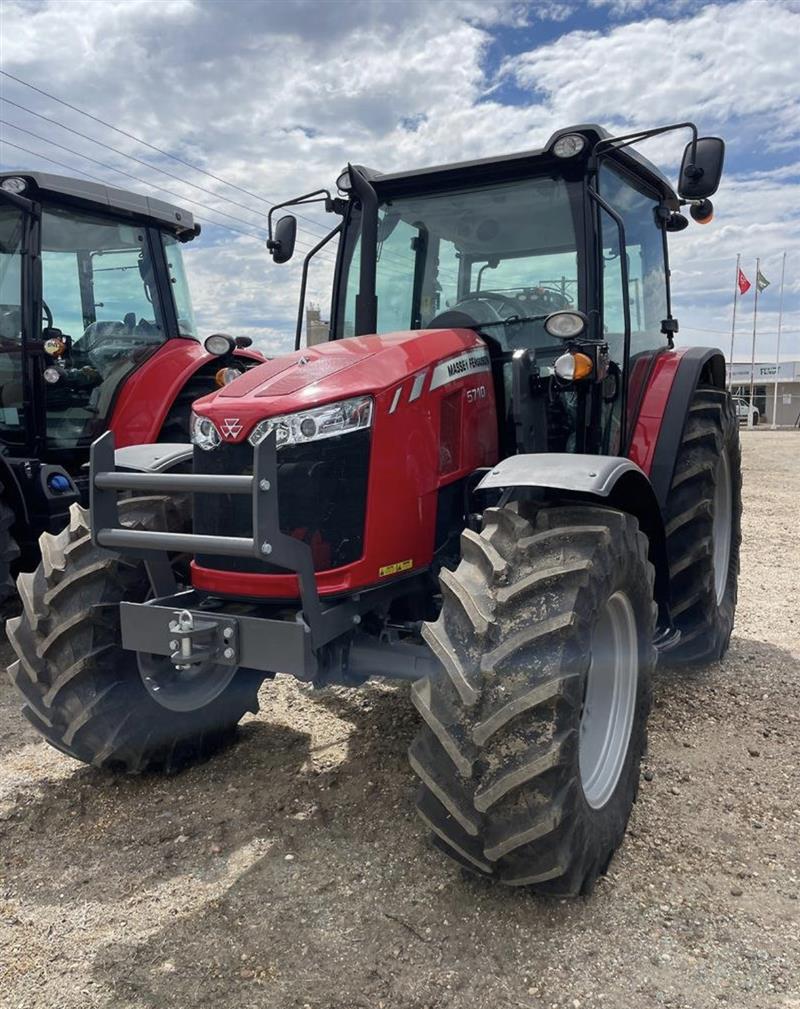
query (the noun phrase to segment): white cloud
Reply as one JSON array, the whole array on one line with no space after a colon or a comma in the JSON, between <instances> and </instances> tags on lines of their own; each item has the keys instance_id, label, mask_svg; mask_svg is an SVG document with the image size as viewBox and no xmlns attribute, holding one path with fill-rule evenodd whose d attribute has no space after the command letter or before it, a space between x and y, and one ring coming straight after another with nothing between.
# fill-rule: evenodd
<instances>
[{"instance_id":1,"label":"white cloud","mask_svg":"<svg viewBox=\"0 0 800 1009\"><path fill-rule=\"evenodd\" d=\"M676 301L686 337L712 343L729 326L731 276L737 251L752 260L759 253L776 279L761 303L772 328L769 300L777 301L777 265L784 248L789 250L787 337L800 355L798 212L797 146L800 123L796 67L800 33L800 7L780 0L756 0L716 5L645 3L641 0L591 0L627 21L602 32L572 31L526 52L508 55L497 74L488 58L499 27L528 28L526 39L538 35L544 21L579 15L581 6L555 1L537 5L469 0L443 3L354 0L350 3L210 3L197 0L21 3L5 0L2 23L4 68L185 159L272 200L330 184L348 159L386 170L538 147L558 126L593 120L621 130L695 117L705 132L720 131L729 142L730 172L718 196L716 222L676 235L672 243ZM274 350L293 333L300 264L277 269L259 243L210 228L186 250L202 328L249 332ZM266 204L195 173L192 180L248 207L244 210L157 175L13 110L3 117L46 132L56 141L149 178L188 199L219 207L263 231ZM191 172L3 78L2 94L186 178ZM305 247L323 232L324 216L310 208L298 238ZM681 142L652 143L645 153L673 166ZM330 256L312 274L312 296L323 301ZM7 138L44 151L44 145L8 131ZM3 151L3 163L19 163L18 154ZM502 96L510 83L516 91L513 104ZM194 207L201 221L212 216ZM52 156L80 162L62 152Z\"/></svg>"}]
</instances>

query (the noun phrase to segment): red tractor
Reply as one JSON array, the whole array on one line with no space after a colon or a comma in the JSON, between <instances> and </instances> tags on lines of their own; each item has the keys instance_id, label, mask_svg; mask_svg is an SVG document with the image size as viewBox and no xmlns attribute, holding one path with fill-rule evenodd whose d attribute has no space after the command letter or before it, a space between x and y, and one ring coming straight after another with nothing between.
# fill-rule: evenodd
<instances>
[{"instance_id":1,"label":"red tractor","mask_svg":"<svg viewBox=\"0 0 800 1009\"><path fill-rule=\"evenodd\" d=\"M363 685L372 675L407 680L423 723L409 756L419 781L418 810L440 849L465 868L508 884L566 896L588 891L621 842L637 789L651 697L651 673L659 655L693 663L719 659L728 648L736 602L740 533L740 456L737 419L724 385L724 357L711 348L674 349L666 234L688 226L680 206L707 221L722 169L723 141L694 135L685 152L678 190L630 144L676 126L616 139L592 125L561 130L535 152L385 175L351 164L338 181L340 195L309 194L341 217L329 342L303 350L298 347L195 403L190 448L115 450L111 432L92 447L90 512L74 506L68 529L42 538L42 565L21 587L25 612L8 627L19 660L9 669L29 719L57 749L96 766L124 772L176 769L229 739L245 711L255 711L260 684L281 671L313 685ZM296 221L284 216L270 231L269 249L279 263L292 255ZM177 461L192 456L192 473L172 471Z\"/></svg>"},{"instance_id":2,"label":"red tractor","mask_svg":"<svg viewBox=\"0 0 800 1009\"><path fill-rule=\"evenodd\" d=\"M231 339L217 334L204 347L198 342L180 246L200 233L190 213L153 199L82 180L23 170L0 174L0 603L13 592L12 570L32 567L38 560L37 542L42 531L58 532L68 520L70 504L84 498L89 484L85 470L91 443L106 430L113 431L118 445L186 440L192 401L217 387L214 377L226 367L242 371L262 355L240 353Z\"/></svg>"}]
</instances>

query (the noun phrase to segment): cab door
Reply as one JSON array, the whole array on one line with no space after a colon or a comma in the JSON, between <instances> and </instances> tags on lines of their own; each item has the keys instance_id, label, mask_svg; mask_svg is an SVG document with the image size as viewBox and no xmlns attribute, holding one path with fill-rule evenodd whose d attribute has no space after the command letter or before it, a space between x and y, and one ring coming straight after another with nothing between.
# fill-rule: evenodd
<instances>
[{"instance_id":1,"label":"cab door","mask_svg":"<svg viewBox=\"0 0 800 1009\"><path fill-rule=\"evenodd\" d=\"M30 216L12 204L3 202L0 206L0 444L16 452L24 451L28 446L28 426L26 422L25 367L23 332L23 321L26 315L23 288L24 245Z\"/></svg>"},{"instance_id":2,"label":"cab door","mask_svg":"<svg viewBox=\"0 0 800 1009\"><path fill-rule=\"evenodd\" d=\"M666 236L658 221L659 197L639 180L625 174L614 164L604 160L599 168L598 192L617 217L601 211L600 250L602 265L602 316L604 336L608 342L611 360L625 386L625 395L616 398L612 407L605 451L610 454L625 454L628 445L621 443L622 429L628 442L633 430L644 390L656 355L669 348L669 337L664 331L664 322L670 317ZM626 307L630 328L630 345L626 360L624 344ZM624 232L625 248L620 248L620 222ZM625 274L628 291L623 290Z\"/></svg>"}]
</instances>

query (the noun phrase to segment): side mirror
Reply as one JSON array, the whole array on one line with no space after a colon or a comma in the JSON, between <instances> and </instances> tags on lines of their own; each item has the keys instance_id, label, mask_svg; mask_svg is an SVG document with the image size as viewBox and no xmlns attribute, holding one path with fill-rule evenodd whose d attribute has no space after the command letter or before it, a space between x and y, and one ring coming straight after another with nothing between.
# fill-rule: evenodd
<instances>
[{"instance_id":1,"label":"side mirror","mask_svg":"<svg viewBox=\"0 0 800 1009\"><path fill-rule=\"evenodd\" d=\"M297 228L297 222L295 216L287 215L280 218L276 223L272 237L267 242L267 248L276 264L283 264L290 260L294 251Z\"/></svg>"},{"instance_id":2,"label":"side mirror","mask_svg":"<svg viewBox=\"0 0 800 1009\"><path fill-rule=\"evenodd\" d=\"M680 198L692 200L701 200L712 196L717 190L720 183L724 159L725 145L723 139L716 137L697 138L696 144L691 141L685 149L681 166L678 187Z\"/></svg>"}]
</instances>

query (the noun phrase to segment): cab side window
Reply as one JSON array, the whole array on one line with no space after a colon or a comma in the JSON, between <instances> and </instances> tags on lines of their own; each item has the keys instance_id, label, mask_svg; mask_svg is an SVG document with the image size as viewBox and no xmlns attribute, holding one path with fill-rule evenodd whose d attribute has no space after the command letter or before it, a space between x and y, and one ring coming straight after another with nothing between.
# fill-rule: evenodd
<instances>
[{"instance_id":1,"label":"cab side window","mask_svg":"<svg viewBox=\"0 0 800 1009\"><path fill-rule=\"evenodd\" d=\"M631 357L666 347L666 337L661 331L662 321L667 318L667 294L663 234L656 222L657 197L629 179L609 163L602 163L599 175L599 187L601 195L623 219L628 257L628 294L631 322ZM613 332L622 332L622 301L618 298L607 298L605 316L606 328ZM615 254L613 245L604 250L608 277L621 271L608 268Z\"/></svg>"}]
</instances>

